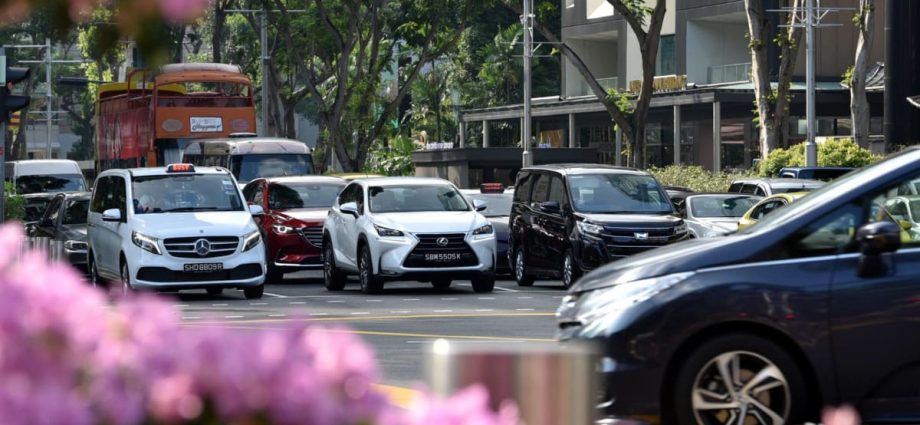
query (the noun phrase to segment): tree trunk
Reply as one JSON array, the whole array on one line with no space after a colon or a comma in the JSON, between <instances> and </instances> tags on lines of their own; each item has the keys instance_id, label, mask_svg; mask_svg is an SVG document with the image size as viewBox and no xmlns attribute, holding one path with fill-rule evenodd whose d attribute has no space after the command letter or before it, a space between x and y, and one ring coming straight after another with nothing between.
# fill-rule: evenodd
<instances>
[{"instance_id":1,"label":"tree trunk","mask_svg":"<svg viewBox=\"0 0 920 425\"><path fill-rule=\"evenodd\" d=\"M226 15L224 11L225 5L223 0L214 1L214 20L211 44L212 50L212 59L214 63L221 63L222 59L222 52Z\"/></svg>"},{"instance_id":2,"label":"tree trunk","mask_svg":"<svg viewBox=\"0 0 920 425\"><path fill-rule=\"evenodd\" d=\"M859 35L855 56L855 62L849 83L851 98L852 137L855 143L862 147L869 148L870 109L866 94L866 78L873 39L874 14L875 0L860 0L856 23Z\"/></svg>"}]
</instances>

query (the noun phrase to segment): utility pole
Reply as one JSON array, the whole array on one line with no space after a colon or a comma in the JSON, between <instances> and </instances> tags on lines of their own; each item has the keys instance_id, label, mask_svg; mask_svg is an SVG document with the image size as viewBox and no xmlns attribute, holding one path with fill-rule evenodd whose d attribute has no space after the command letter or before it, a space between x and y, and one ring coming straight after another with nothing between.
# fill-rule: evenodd
<instances>
[{"instance_id":1,"label":"utility pole","mask_svg":"<svg viewBox=\"0 0 920 425\"><path fill-rule=\"evenodd\" d=\"M262 124L262 131L260 136L265 137L271 136L268 131L270 95L266 81L269 74L269 64L271 59L268 52L267 13L279 13L283 12L282 10L250 9L231 9L223 11L226 13L246 13L259 14L260 38L260 52L262 75L261 84L262 112L261 110ZM306 13L306 10L300 9L293 9L284 11L288 13Z\"/></svg>"},{"instance_id":2,"label":"utility pole","mask_svg":"<svg viewBox=\"0 0 920 425\"><path fill-rule=\"evenodd\" d=\"M829 13L855 9L851 8L829 7L821 7L820 0L805 0L805 7L786 7L768 11L770 12L793 13L793 19L791 24L778 26L783 29L791 27L804 28L806 32L806 116L807 138L805 146L806 160L806 166L811 167L817 166L816 124L815 101L815 65L816 59L815 28L838 27L843 24L822 24L821 22Z\"/></svg>"},{"instance_id":3,"label":"utility pole","mask_svg":"<svg viewBox=\"0 0 920 425\"><path fill-rule=\"evenodd\" d=\"M533 165L532 153L530 149L532 136L531 95L532 84L531 75L531 62L533 54L532 38L533 32L533 23L532 0L524 0L523 13L521 20L524 34L523 55L523 76L524 80L523 119L523 134L522 138L523 152L523 167L528 167Z\"/></svg>"}]
</instances>

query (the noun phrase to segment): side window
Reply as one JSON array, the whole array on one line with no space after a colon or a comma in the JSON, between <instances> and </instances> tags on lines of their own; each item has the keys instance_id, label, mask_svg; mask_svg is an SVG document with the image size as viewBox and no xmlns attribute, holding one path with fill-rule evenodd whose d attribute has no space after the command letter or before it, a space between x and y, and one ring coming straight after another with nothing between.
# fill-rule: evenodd
<instances>
[{"instance_id":1,"label":"side window","mask_svg":"<svg viewBox=\"0 0 920 425\"><path fill-rule=\"evenodd\" d=\"M354 202L355 200L354 198L355 188L358 187L358 184L354 183L346 187L339 195L338 200L338 204L341 205L350 202Z\"/></svg>"},{"instance_id":2,"label":"side window","mask_svg":"<svg viewBox=\"0 0 920 425\"><path fill-rule=\"evenodd\" d=\"M253 199L252 201L255 205L264 206L264 185L260 180L255 186L253 193Z\"/></svg>"},{"instance_id":3,"label":"side window","mask_svg":"<svg viewBox=\"0 0 920 425\"><path fill-rule=\"evenodd\" d=\"M874 222L886 220L893 222L901 226L901 237L902 245L913 247L920 246L920 198L914 195L900 196L905 192L920 185L920 175L916 175L895 184L870 198L868 217L868 222Z\"/></svg>"},{"instance_id":4,"label":"side window","mask_svg":"<svg viewBox=\"0 0 920 425\"><path fill-rule=\"evenodd\" d=\"M515 190L514 195L514 202L529 202L531 188L533 184L531 184L535 177L529 173L521 173L521 175L518 179Z\"/></svg>"},{"instance_id":5,"label":"side window","mask_svg":"<svg viewBox=\"0 0 920 425\"><path fill-rule=\"evenodd\" d=\"M740 183L735 183L731 184L727 192L736 193L742 192L742 187L744 186Z\"/></svg>"},{"instance_id":6,"label":"side window","mask_svg":"<svg viewBox=\"0 0 920 425\"><path fill-rule=\"evenodd\" d=\"M812 223L799 231L789 240L787 254L790 258L797 258L813 256L832 255L837 253L846 248L852 240L864 209L859 203L849 203Z\"/></svg>"},{"instance_id":7,"label":"side window","mask_svg":"<svg viewBox=\"0 0 920 425\"><path fill-rule=\"evenodd\" d=\"M61 205L63 201L63 197L57 196L50 202L44 214L43 220L46 219L51 220L52 223L56 222L61 208Z\"/></svg>"},{"instance_id":8,"label":"side window","mask_svg":"<svg viewBox=\"0 0 920 425\"><path fill-rule=\"evenodd\" d=\"M767 196L767 194L765 190L761 187L757 186L755 190L754 189L754 194L758 196Z\"/></svg>"},{"instance_id":9,"label":"side window","mask_svg":"<svg viewBox=\"0 0 920 425\"><path fill-rule=\"evenodd\" d=\"M550 176L545 174L537 174L533 186L532 194L531 199L531 203L539 203L544 202L548 200L550 181Z\"/></svg>"},{"instance_id":10,"label":"side window","mask_svg":"<svg viewBox=\"0 0 920 425\"><path fill-rule=\"evenodd\" d=\"M256 182L251 182L244 187L243 191L243 195L246 202L251 203L253 202L255 191L258 188L256 187L262 183L258 181L254 181Z\"/></svg>"},{"instance_id":11,"label":"side window","mask_svg":"<svg viewBox=\"0 0 920 425\"><path fill-rule=\"evenodd\" d=\"M757 188L756 185L748 184L743 184L741 187L740 191L741 193L754 194Z\"/></svg>"},{"instance_id":12,"label":"side window","mask_svg":"<svg viewBox=\"0 0 920 425\"><path fill-rule=\"evenodd\" d=\"M113 202L111 208L119 209L123 220L126 218L127 199L125 179L119 177L115 177L113 187L114 192L112 198Z\"/></svg>"},{"instance_id":13,"label":"side window","mask_svg":"<svg viewBox=\"0 0 920 425\"><path fill-rule=\"evenodd\" d=\"M354 193L353 198L355 203L356 201L359 215L364 215L365 196L363 187L359 185L355 185Z\"/></svg>"},{"instance_id":14,"label":"side window","mask_svg":"<svg viewBox=\"0 0 920 425\"><path fill-rule=\"evenodd\" d=\"M552 176L551 181L549 194L548 201L557 201L561 207L567 204L566 199L565 192L566 192L564 183L561 177L557 176Z\"/></svg>"},{"instance_id":15,"label":"side window","mask_svg":"<svg viewBox=\"0 0 920 425\"><path fill-rule=\"evenodd\" d=\"M112 177L103 177L98 179L93 195L92 199L91 212L98 213L102 213L106 207L111 185Z\"/></svg>"}]
</instances>

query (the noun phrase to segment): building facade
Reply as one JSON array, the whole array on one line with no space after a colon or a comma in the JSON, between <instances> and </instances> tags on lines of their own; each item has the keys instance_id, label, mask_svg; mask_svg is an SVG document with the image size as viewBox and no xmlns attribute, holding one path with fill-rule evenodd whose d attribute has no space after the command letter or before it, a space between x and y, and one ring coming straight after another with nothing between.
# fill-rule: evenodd
<instances>
[{"instance_id":1,"label":"building facade","mask_svg":"<svg viewBox=\"0 0 920 425\"><path fill-rule=\"evenodd\" d=\"M750 78L751 56L748 49L747 24L743 0L667 0L656 70L656 87L661 87L652 100L647 131L646 158L650 167L677 164L698 164L713 170L750 168L759 157L758 133L754 119L754 92ZM580 56L602 86L627 92L641 83L642 67L639 46L625 19L617 14L606 0L562 0L561 39ZM566 58L562 56L560 93L558 97L534 99L532 111L535 145L546 148L587 147L598 149L600 162L620 163L622 149L603 106L591 92L584 78ZM819 137L850 136L849 90L841 84L842 76L853 63L858 33L852 23L854 10L842 10L827 15L821 23L834 25L816 29L817 133ZM467 143L489 148L490 135L497 131L520 130L523 117L521 104L463 111L462 120L467 127ZM871 51L872 63L876 63L870 81L869 97L872 114L870 133L881 141L884 99L885 1L878 1L875 13L875 36ZM784 146L805 140L805 50L803 45L797 59L792 88L793 96L788 125L783 130ZM775 76L779 63L779 49L772 45L768 51L770 68ZM852 8L855 2L846 0L823 0L822 7ZM787 5L783 0L764 0L766 9L776 9ZM782 17L780 13L772 13L777 25Z\"/></svg>"}]
</instances>

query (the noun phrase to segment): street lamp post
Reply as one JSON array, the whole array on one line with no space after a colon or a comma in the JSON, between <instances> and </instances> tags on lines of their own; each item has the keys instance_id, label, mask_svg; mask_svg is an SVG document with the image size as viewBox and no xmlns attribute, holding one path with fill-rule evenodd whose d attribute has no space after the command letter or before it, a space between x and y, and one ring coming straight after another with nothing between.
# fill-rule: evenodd
<instances>
[{"instance_id":1,"label":"street lamp post","mask_svg":"<svg viewBox=\"0 0 920 425\"><path fill-rule=\"evenodd\" d=\"M523 134L522 138L523 154L523 167L528 167L533 165L532 153L530 149L532 136L531 95L532 84L531 77L531 62L533 53L532 42L533 21L532 6L532 0L524 0L523 13L521 17L521 21L523 25L524 38L523 49L523 76L524 80L523 101Z\"/></svg>"}]
</instances>

